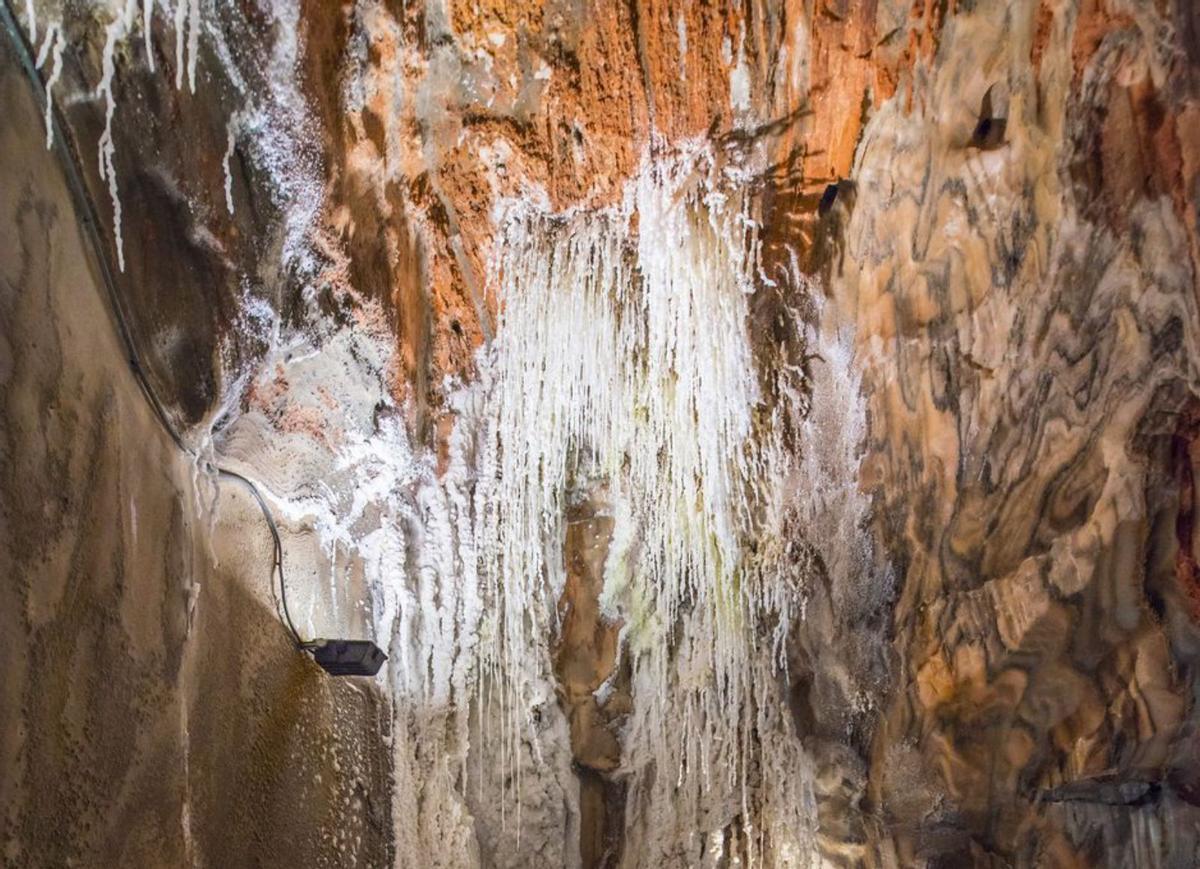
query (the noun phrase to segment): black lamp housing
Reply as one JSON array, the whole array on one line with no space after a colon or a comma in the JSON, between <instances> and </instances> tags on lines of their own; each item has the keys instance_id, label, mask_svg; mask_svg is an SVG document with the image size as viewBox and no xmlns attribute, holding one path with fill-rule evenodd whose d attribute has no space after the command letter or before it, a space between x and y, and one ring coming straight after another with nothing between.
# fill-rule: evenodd
<instances>
[{"instance_id":1,"label":"black lamp housing","mask_svg":"<svg viewBox=\"0 0 1200 869\"><path fill-rule=\"evenodd\" d=\"M316 663L332 676L374 676L380 669L387 656L373 642L366 640L320 639L304 645L312 654Z\"/></svg>"}]
</instances>

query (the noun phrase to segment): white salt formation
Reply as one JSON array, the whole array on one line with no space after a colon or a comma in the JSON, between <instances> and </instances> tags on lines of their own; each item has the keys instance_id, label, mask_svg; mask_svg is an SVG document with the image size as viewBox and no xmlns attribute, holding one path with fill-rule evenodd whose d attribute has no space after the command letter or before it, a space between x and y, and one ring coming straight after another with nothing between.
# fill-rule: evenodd
<instances>
[{"instance_id":1,"label":"white salt formation","mask_svg":"<svg viewBox=\"0 0 1200 869\"><path fill-rule=\"evenodd\" d=\"M630 864L701 864L728 847L753 862L768 838L774 853L810 854L813 823L808 771L780 694L780 648L802 591L768 542L783 519L789 464L772 417L763 412L747 331L747 300L754 287L758 235L737 189L702 148L667 161L646 161L620 208L556 215L528 200L509 203L492 272L504 306L497 338L480 358L481 382L458 394L459 422L451 441L451 465L441 482L421 489L415 580L402 584L391 665L397 700L396 766L396 834L399 853L446 852L445 865L474 865L464 802L499 805L516 838L529 823L523 801L545 789L523 783L524 775L555 779L564 752L549 663L565 576L563 550L568 506L589 493L604 493L615 523L600 602L607 618L621 625L621 652L632 669L633 712L624 730L621 775L629 784L625 848ZM502 791L488 794L489 771L460 768L499 765ZM774 624L774 638L754 640L760 625ZM481 794L464 792L464 782L477 776Z\"/></svg>"},{"instance_id":2,"label":"white salt formation","mask_svg":"<svg viewBox=\"0 0 1200 869\"><path fill-rule=\"evenodd\" d=\"M177 89L182 89L185 70L187 75L189 93L195 94L196 63L198 54L200 27L200 17L199 0L176 0L174 23L176 46L176 75L175 84Z\"/></svg>"},{"instance_id":3,"label":"white salt formation","mask_svg":"<svg viewBox=\"0 0 1200 869\"><path fill-rule=\"evenodd\" d=\"M99 177L107 183L113 210L113 231L119 269L123 272L125 267L122 228L122 210L115 167L115 146L112 127L115 111L114 84L117 48L133 35L137 18L137 0L112 0L94 5L109 16L101 56L101 77L94 92L96 98L105 100L105 126L98 143ZM175 9L177 71L176 86L181 88L183 71L186 63L190 92L195 93L195 74L200 32L200 0L178 0ZM53 145L53 111L52 94L62 72L62 57L66 42L63 20L52 20L47 26L36 60L37 69L41 69L49 58L51 63L45 85L46 100L45 115L47 150ZM152 41L152 22L153 0L142 0L141 25L147 63L151 71L155 70ZM36 12L33 0L27 0L26 26L31 44L36 44ZM187 47L184 51L185 28Z\"/></svg>"},{"instance_id":4,"label":"white salt formation","mask_svg":"<svg viewBox=\"0 0 1200 869\"><path fill-rule=\"evenodd\" d=\"M36 59L36 68L41 69L49 58L51 63L48 77L45 86L46 99L44 112L46 133L46 147L49 151L53 145L53 90L59 79L62 71L62 63L65 39L60 22L51 22L47 28L42 46Z\"/></svg>"},{"instance_id":5,"label":"white salt formation","mask_svg":"<svg viewBox=\"0 0 1200 869\"><path fill-rule=\"evenodd\" d=\"M107 181L113 209L113 220L114 242L117 252L119 269L124 272L124 250L122 232L122 212L114 163L115 149L112 133L112 123L115 110L115 102L112 90L115 67L114 53L118 42L127 35L130 24L130 14L117 14L107 27L102 57L102 78L96 89L96 96L105 99L105 128L99 140L99 177Z\"/></svg>"},{"instance_id":6,"label":"white salt formation","mask_svg":"<svg viewBox=\"0 0 1200 869\"><path fill-rule=\"evenodd\" d=\"M155 71L155 65L153 53L152 24L152 16L154 0L143 0L143 11L142 28L144 40L145 53L148 66L151 72Z\"/></svg>"}]
</instances>

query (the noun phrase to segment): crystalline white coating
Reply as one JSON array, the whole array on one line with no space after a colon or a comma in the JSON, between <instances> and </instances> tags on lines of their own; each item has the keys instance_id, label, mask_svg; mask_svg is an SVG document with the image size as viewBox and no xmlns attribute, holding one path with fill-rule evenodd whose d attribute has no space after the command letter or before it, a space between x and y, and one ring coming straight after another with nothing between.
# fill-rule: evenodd
<instances>
[{"instance_id":1,"label":"crystalline white coating","mask_svg":"<svg viewBox=\"0 0 1200 869\"><path fill-rule=\"evenodd\" d=\"M688 37L686 20L681 9L676 18L676 25L680 63L680 80L686 82L687 74Z\"/></svg>"},{"instance_id":2,"label":"crystalline white coating","mask_svg":"<svg viewBox=\"0 0 1200 869\"><path fill-rule=\"evenodd\" d=\"M227 146L223 159L224 191L228 214L232 215L234 211L234 206L232 192L232 179L230 162L236 145L236 118L231 118L227 126Z\"/></svg>"},{"instance_id":3,"label":"crystalline white coating","mask_svg":"<svg viewBox=\"0 0 1200 869\"><path fill-rule=\"evenodd\" d=\"M736 112L747 112L750 108L750 75L745 56L745 28L743 23L740 27L737 62L730 71L730 98L731 108Z\"/></svg>"},{"instance_id":4,"label":"crystalline white coating","mask_svg":"<svg viewBox=\"0 0 1200 869\"><path fill-rule=\"evenodd\" d=\"M238 113L238 137L250 160L267 176L271 190L284 216L283 267L307 276L314 274L319 261L313 250L313 235L324 198L322 157L316 125L298 82L298 66L302 53L300 30L300 5L289 0L272 0L264 4L264 11L271 13L274 36L266 66L267 92L253 95L254 101ZM227 55L227 49L220 38L214 38L217 55ZM236 86L244 87L236 73L236 67L229 67Z\"/></svg>"},{"instance_id":5,"label":"crystalline white coating","mask_svg":"<svg viewBox=\"0 0 1200 869\"><path fill-rule=\"evenodd\" d=\"M105 127L98 144L99 158L99 175L102 180L107 180L113 209L114 242L117 250L119 270L124 272L124 259L121 214L121 207L114 164L115 147L112 136L112 124L115 108L112 86L115 69L114 52L118 40L126 35L127 30L125 17L118 16L106 27L106 39L102 54L102 77L95 94L105 99Z\"/></svg>"},{"instance_id":6,"label":"crystalline white coating","mask_svg":"<svg viewBox=\"0 0 1200 869\"><path fill-rule=\"evenodd\" d=\"M195 94L196 67L199 50L200 18L199 0L189 0L190 5L188 13L188 62L187 67L189 87L189 92ZM179 0L181 6L185 0Z\"/></svg>"},{"instance_id":7,"label":"crystalline white coating","mask_svg":"<svg viewBox=\"0 0 1200 869\"><path fill-rule=\"evenodd\" d=\"M153 54L152 31L152 15L154 0L143 0L143 33L147 63L150 71L155 72L155 63Z\"/></svg>"},{"instance_id":8,"label":"crystalline white coating","mask_svg":"<svg viewBox=\"0 0 1200 869\"><path fill-rule=\"evenodd\" d=\"M54 35L59 26L57 22L51 22L46 29L44 40L35 60L35 68L41 69L50 53L51 47L54 41Z\"/></svg>"},{"instance_id":9,"label":"crystalline white coating","mask_svg":"<svg viewBox=\"0 0 1200 869\"><path fill-rule=\"evenodd\" d=\"M50 74L45 84L46 102L45 109L46 149L50 150L53 145L53 88L57 83L62 72L62 62L65 45L65 39L60 22L54 22L49 27L46 34L46 40L40 53L37 63L39 69L44 62L47 50L49 49L51 62ZM54 40L52 49L50 47L51 34Z\"/></svg>"},{"instance_id":10,"label":"crystalline white coating","mask_svg":"<svg viewBox=\"0 0 1200 869\"><path fill-rule=\"evenodd\" d=\"M798 589L781 579L769 545L750 552L776 530L789 463L771 423L755 424L760 391L747 333L747 302L757 265L757 237L736 185L724 182L708 149L696 144L672 161L646 162L620 207L598 212L551 214L532 197L507 204L493 267L504 308L496 340L479 359L480 381L463 393L447 473L421 490L411 544L418 580L400 593L395 633L397 709L421 700L441 717L435 742L445 755L465 762L471 707L480 726L472 751L516 782L516 825L521 826L523 756L539 748L538 700L551 680L549 654L565 577L562 548L569 491L604 490L615 520L600 603L606 616L621 621L622 654L629 656L634 707L624 731L622 768L630 787L628 846L648 858L699 860L707 832L724 829L741 814L745 853L755 854L764 836L810 854L815 820L807 762L793 734L778 686L779 645L800 605ZM410 810L433 787L440 807L460 805L434 770L417 763L410 739L430 738L418 727L396 746L397 812ZM429 848L438 835L463 836L444 827L413 838L412 815L397 815L398 848ZM776 624L774 642L756 643L754 627L767 616Z\"/></svg>"},{"instance_id":11,"label":"crystalline white coating","mask_svg":"<svg viewBox=\"0 0 1200 869\"><path fill-rule=\"evenodd\" d=\"M176 71L175 86L177 90L182 88L185 63L185 36L190 0L176 0L174 26L176 46Z\"/></svg>"},{"instance_id":12,"label":"crystalline white coating","mask_svg":"<svg viewBox=\"0 0 1200 869\"><path fill-rule=\"evenodd\" d=\"M27 33L30 44L36 44L37 36L37 29L36 12L34 4L34 0L26 0L26 21Z\"/></svg>"},{"instance_id":13,"label":"crystalline white coating","mask_svg":"<svg viewBox=\"0 0 1200 869\"><path fill-rule=\"evenodd\" d=\"M46 103L44 109L46 136L46 149L50 150L53 145L53 88L57 83L62 71L62 57L65 46L65 39L60 22L52 21L47 26L42 44L35 61L36 68L41 69L49 58L51 62L50 73L45 84Z\"/></svg>"}]
</instances>

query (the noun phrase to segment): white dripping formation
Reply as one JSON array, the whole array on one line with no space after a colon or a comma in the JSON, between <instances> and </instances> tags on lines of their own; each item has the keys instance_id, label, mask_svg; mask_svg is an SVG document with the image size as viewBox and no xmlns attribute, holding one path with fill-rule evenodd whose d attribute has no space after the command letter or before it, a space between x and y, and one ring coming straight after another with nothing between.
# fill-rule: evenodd
<instances>
[{"instance_id":1,"label":"white dripping formation","mask_svg":"<svg viewBox=\"0 0 1200 869\"><path fill-rule=\"evenodd\" d=\"M176 46L176 74L175 85L177 90L182 90L185 66L187 72L189 92L195 94L196 59L198 55L200 24L199 0L176 0L174 23ZM145 20L149 23L149 12Z\"/></svg>"},{"instance_id":2,"label":"white dripping formation","mask_svg":"<svg viewBox=\"0 0 1200 869\"><path fill-rule=\"evenodd\" d=\"M51 150L53 143L53 107L52 92L62 72L62 58L65 45L65 39L60 22L52 22L48 25L42 46L37 56L35 66L40 70L49 58L51 62L50 73L45 85L46 101L45 109L46 149Z\"/></svg>"},{"instance_id":3,"label":"white dripping formation","mask_svg":"<svg viewBox=\"0 0 1200 869\"><path fill-rule=\"evenodd\" d=\"M621 648L632 666L634 708L623 734L622 772L630 783L627 846L637 842L637 860L700 860L711 843L707 834L738 824L741 852L752 858L764 837L811 854L812 808L805 763L778 694L778 654L800 591L768 556L750 554L782 521L782 485L790 465L773 416L763 409L746 321L757 268L757 231L736 178L720 170L709 148L695 144L673 160L646 160L619 208L557 215L528 198L505 205L492 273L503 306L497 338L481 359L476 408L458 421L449 484L454 528L425 529L443 541L442 555L424 562L419 584L461 588L456 617L421 642L458 651L418 665L426 696L457 720L453 752L463 762L469 704L500 710L498 733L481 733L476 757L497 758L513 780L519 829L523 745L538 753L536 710L552 680L550 654L564 582L565 515L573 497L600 491L611 505L615 527L605 568L601 606L606 617L621 624ZM397 758L399 791L416 787L412 757ZM469 451L474 473L473 503L457 483ZM463 643L474 645L474 673L461 672ZM398 795L397 805L417 804L415 793ZM456 612L445 596L438 596L444 615Z\"/></svg>"},{"instance_id":4,"label":"white dripping formation","mask_svg":"<svg viewBox=\"0 0 1200 869\"><path fill-rule=\"evenodd\" d=\"M613 503L618 532L608 561L602 605L607 617L624 620L627 646L634 653L664 645L683 610L708 610L733 629L745 616L735 588L743 538L752 531L751 495L764 457L753 442L753 412L759 396L745 323L755 252L754 229L740 204L720 193L711 155L700 151L669 165L647 162L620 209L556 217L524 202L510 207L496 265L503 308L490 401L496 432L484 461L489 508L482 530L483 575L500 617L494 648L484 650L485 672L499 668L503 658L524 658L552 627L553 613L564 582L561 544L569 489L606 485ZM718 684L728 686L738 652L730 646L719 657Z\"/></svg>"},{"instance_id":5,"label":"white dripping formation","mask_svg":"<svg viewBox=\"0 0 1200 869\"><path fill-rule=\"evenodd\" d=\"M113 83L116 70L115 52L117 47L134 33L137 20L138 0L111 0L97 5L107 9L111 18L105 29L105 40L101 57L101 78L94 92L96 98L103 98L105 103L105 126L98 143L99 176L108 186L113 208L114 241L120 270L124 271L122 212L114 164L115 152L112 129L115 106ZM175 19L177 27L176 38L177 70L176 87L182 87L182 70L186 63L190 91L195 92L195 72L198 50L200 19L199 0L177 0ZM61 75L63 54L66 44L64 21L52 19L47 25L35 63L39 70L50 60L51 64L45 87L46 98L45 117L47 150L53 146L53 90ZM151 72L155 69L152 47L152 14L155 0L141 0L141 24L147 62ZM26 26L30 43L37 45L37 24L34 0L26 0ZM187 33L187 50L184 49L184 29Z\"/></svg>"},{"instance_id":6,"label":"white dripping formation","mask_svg":"<svg viewBox=\"0 0 1200 869\"><path fill-rule=\"evenodd\" d=\"M106 39L102 54L102 78L96 89L96 96L105 99L105 126L98 143L100 180L107 180L113 208L114 237L120 271L124 271L124 261L122 227L122 213L114 164L115 148L112 136L112 122L115 110L115 102L112 90L115 67L114 51L118 42L127 36L132 26L134 6L132 0L126 4L125 12L118 12L106 29Z\"/></svg>"}]
</instances>

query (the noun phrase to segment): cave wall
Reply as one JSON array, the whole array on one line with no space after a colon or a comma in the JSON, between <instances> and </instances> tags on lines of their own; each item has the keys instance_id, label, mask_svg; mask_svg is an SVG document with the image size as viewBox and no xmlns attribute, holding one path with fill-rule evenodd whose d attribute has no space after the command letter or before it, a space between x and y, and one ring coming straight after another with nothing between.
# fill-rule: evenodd
<instances>
[{"instance_id":1,"label":"cave wall","mask_svg":"<svg viewBox=\"0 0 1200 869\"><path fill-rule=\"evenodd\" d=\"M898 827L915 829L912 839L898 838L902 860L1012 861L1020 865L1185 865L1196 860L1194 705L1197 626L1190 574L1190 457L1184 456L1197 384L1196 190L1194 155L1195 69L1187 54L1188 8L979 4L947 18L928 78L910 99L885 105L865 125L852 171L858 191L829 287L854 318L871 423L861 482L873 494L877 533L902 573L890 617L895 680L873 741L869 794ZM995 143L981 127L980 117L1005 124Z\"/></svg>"},{"instance_id":2,"label":"cave wall","mask_svg":"<svg viewBox=\"0 0 1200 869\"><path fill-rule=\"evenodd\" d=\"M506 202L535 200L557 217L619 207L644 166L704 146L741 174L761 236L760 275L748 319L759 369L803 368L808 389L793 433L801 461L792 485L799 507L788 544L815 570L787 649L789 736L809 757L822 856L851 865L1193 865L1196 861L1195 675L1197 588L1193 509L1197 430L1198 29L1194 4L1101 2L589 2L578 0L205 5L196 90L174 84L181 65L169 16L154 18L151 73L138 35L119 54L116 149L128 270L117 279L174 420L268 483L284 502L309 632L331 611L407 654L424 640L395 637L393 617L417 594L387 570L434 571L420 550L452 488L452 441L472 409L459 395L503 317L497 268ZM640 865L643 844L670 839L628 795L622 741L635 697L599 604L613 520L603 492L590 492L566 519L561 631L544 639L551 681L538 683L544 756L520 746L528 803L523 839L484 790L505 777L475 746L460 797L439 785L444 710L417 691L396 706L396 792L406 794L391 831L408 843L452 843L446 865ZM262 725L346 740L330 717L358 695L331 693L286 654L262 580L203 574L191 646L174 639L182 674L199 659L262 692L284 683L309 700L275 719L254 699ZM171 485L191 532L188 564L206 565L224 538L263 551L249 503L225 501L214 534L201 533L189 468L180 465ZM64 18L72 37L63 90L87 94L101 75L106 18ZM70 99L63 109L112 246L108 190L91 157L104 120L96 99ZM262 807L283 789L264 767L207 763L210 806L230 787ZM253 588L254 624L278 669L236 663L217 640L246 616L235 589ZM235 736L237 707L212 715L210 753L227 738L253 757L277 744ZM167 677L169 703L205 719L191 687ZM238 839L205 845L224 857L263 839L243 827ZM27 152L37 141L34 111L10 132ZM311 804L330 829L338 816L319 787ZM769 407L792 401L762 378ZM354 492L387 492L363 508ZM287 839L300 855L315 840ZM212 813L191 828L218 829Z\"/></svg>"},{"instance_id":3,"label":"cave wall","mask_svg":"<svg viewBox=\"0 0 1200 869\"><path fill-rule=\"evenodd\" d=\"M5 661L0 699L0 860L6 866L385 865L389 862L387 758L380 745L387 731L388 705L375 691L333 682L293 648L278 618L270 583L270 539L257 506L243 490L215 485L168 437L133 378L94 258L62 172L59 152L46 150L40 109L7 41L0 45L0 149L4 182L0 187L0 401L2 499L0 508L0 650ZM310 606L302 582L293 606Z\"/></svg>"}]
</instances>

